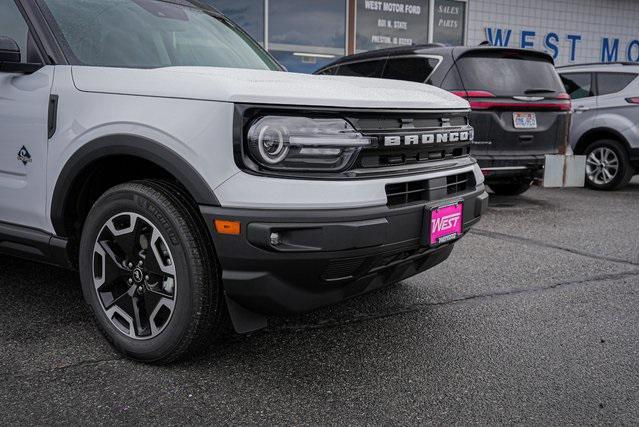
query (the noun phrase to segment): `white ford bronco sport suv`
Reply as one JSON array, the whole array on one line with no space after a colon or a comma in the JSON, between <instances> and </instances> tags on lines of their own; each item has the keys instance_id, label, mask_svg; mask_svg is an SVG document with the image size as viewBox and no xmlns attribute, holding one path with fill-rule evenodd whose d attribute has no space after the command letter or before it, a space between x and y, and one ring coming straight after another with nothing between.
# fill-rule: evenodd
<instances>
[{"instance_id":1,"label":"white ford bronco sport suv","mask_svg":"<svg viewBox=\"0 0 639 427\"><path fill-rule=\"evenodd\" d=\"M218 336L229 317L238 333L264 328L268 314L306 311L349 298L417 274L447 259L457 239L476 223L488 205L482 174L468 152L473 133L468 123L469 104L460 98L428 85L377 79L301 75L286 72L258 45L217 11L194 0L0 0L0 250L5 253L78 269L85 298L102 332L119 351L134 359L162 364L191 352Z\"/></svg>"}]
</instances>

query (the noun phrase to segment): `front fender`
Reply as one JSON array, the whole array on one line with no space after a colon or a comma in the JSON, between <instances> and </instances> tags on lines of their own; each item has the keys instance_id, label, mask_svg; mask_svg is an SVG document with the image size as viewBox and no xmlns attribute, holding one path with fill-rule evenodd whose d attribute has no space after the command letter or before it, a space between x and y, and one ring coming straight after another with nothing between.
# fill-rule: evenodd
<instances>
[{"instance_id":1,"label":"front fender","mask_svg":"<svg viewBox=\"0 0 639 427\"><path fill-rule=\"evenodd\" d=\"M200 174L195 170L191 164L179 155L165 146L146 138L134 135L117 134L115 135L103 136L85 144L71 156L58 176L53 192L51 204L51 221L57 235L68 236L68 231L64 219L67 194L81 174L96 161L114 155L128 155L141 158L155 164L169 173L185 186L197 203L217 206L219 203L213 191Z\"/></svg>"}]
</instances>

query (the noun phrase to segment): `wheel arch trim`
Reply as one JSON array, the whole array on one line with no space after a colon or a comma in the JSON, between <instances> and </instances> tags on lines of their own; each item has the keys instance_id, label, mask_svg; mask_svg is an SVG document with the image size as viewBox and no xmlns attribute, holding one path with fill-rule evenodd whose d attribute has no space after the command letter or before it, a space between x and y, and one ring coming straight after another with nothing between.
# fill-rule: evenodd
<instances>
[{"instance_id":1,"label":"wheel arch trim","mask_svg":"<svg viewBox=\"0 0 639 427\"><path fill-rule=\"evenodd\" d=\"M170 174L181 183L197 203L206 205L219 206L219 202L211 188L205 180L189 162L173 150L151 139L142 136L122 134L113 134L99 137L85 144L73 154L65 164L58 176L52 193L50 215L52 224L57 235L62 236L69 236L69 231L65 223L65 211L68 199L68 191L89 166L97 161L113 156L122 155L138 157L152 163Z\"/></svg>"},{"instance_id":2,"label":"wheel arch trim","mask_svg":"<svg viewBox=\"0 0 639 427\"><path fill-rule=\"evenodd\" d=\"M619 142L625 147L626 151L630 154L630 145L626 137L620 132L612 128L606 127L597 127L589 130L582 135L579 139L575 145L574 151L578 154L583 152L588 144L597 140L595 135L600 134L607 134Z\"/></svg>"}]
</instances>

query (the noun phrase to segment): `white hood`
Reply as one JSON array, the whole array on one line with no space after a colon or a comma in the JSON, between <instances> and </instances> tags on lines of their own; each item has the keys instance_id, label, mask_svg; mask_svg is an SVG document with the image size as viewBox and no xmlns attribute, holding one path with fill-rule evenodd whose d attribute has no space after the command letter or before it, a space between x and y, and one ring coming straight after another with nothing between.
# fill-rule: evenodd
<instances>
[{"instance_id":1,"label":"white hood","mask_svg":"<svg viewBox=\"0 0 639 427\"><path fill-rule=\"evenodd\" d=\"M192 99L240 103L361 108L412 109L469 109L466 101L441 89L424 84L392 80L335 76L322 76L283 72L241 69L202 67L173 67L148 70L73 66L72 71L74 82L78 90L91 92Z\"/></svg>"}]
</instances>

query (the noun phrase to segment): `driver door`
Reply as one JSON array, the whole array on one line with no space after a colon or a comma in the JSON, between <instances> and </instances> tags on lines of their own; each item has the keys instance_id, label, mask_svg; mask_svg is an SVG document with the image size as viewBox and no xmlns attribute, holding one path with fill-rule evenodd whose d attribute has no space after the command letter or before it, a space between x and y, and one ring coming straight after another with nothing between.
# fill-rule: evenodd
<instances>
[{"instance_id":1,"label":"driver door","mask_svg":"<svg viewBox=\"0 0 639 427\"><path fill-rule=\"evenodd\" d=\"M53 79L54 67L46 66L31 74L0 71L0 223L29 226L33 228L46 229L46 162L48 138L48 112L50 95ZM42 63L41 57L30 36L27 23L13 0L0 0L0 36L9 37L18 44L21 54L21 62Z\"/></svg>"}]
</instances>

